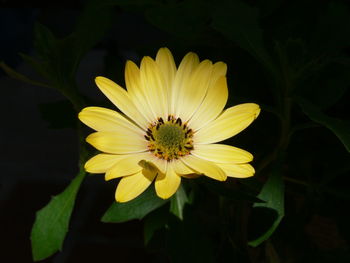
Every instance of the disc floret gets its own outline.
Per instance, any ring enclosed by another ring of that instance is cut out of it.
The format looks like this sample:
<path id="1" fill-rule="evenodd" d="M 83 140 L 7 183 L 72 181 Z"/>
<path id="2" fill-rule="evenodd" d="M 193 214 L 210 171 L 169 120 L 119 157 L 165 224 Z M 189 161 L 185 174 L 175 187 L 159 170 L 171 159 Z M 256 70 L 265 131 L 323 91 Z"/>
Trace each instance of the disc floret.
<path id="1" fill-rule="evenodd" d="M 193 147 L 193 132 L 180 118 L 176 118 L 170 114 L 165 122 L 160 116 L 155 122 L 150 124 L 146 132 L 145 137 L 148 142 L 148 147 L 149 151 L 153 153 L 157 157 L 164 160 L 169 161 L 173 160 L 185 155 L 189 154 Z"/>

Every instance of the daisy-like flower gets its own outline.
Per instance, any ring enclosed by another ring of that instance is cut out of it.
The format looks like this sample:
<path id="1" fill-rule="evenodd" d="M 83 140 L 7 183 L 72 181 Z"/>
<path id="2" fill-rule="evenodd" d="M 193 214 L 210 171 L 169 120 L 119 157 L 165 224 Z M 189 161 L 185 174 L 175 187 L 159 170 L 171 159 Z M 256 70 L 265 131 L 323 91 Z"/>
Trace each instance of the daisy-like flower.
<path id="1" fill-rule="evenodd" d="M 228 96 L 226 77 L 227 65 L 222 62 L 213 63 L 208 60 L 199 61 L 198 55 L 191 52 L 186 55 L 177 69 L 171 52 L 166 48 L 160 48 L 154 60 L 147 56 L 142 59 L 140 68 L 131 61 L 127 61 L 125 71 L 126 90 L 107 78 L 96 77 L 96 84 L 105 95 L 122 113 L 99 107 L 86 107 L 79 114 L 79 119 L 88 126 L 97 131 L 87 136 L 86 141 L 102 152 L 86 162 L 85 169 L 91 173 L 105 173 L 105 180 L 120 178 L 115 195 L 116 201 L 126 202 L 135 198 L 148 188 L 154 180 L 157 196 L 164 199 L 171 197 L 178 189 L 182 177 L 193 178 L 202 175 L 224 182 L 228 177 L 246 178 L 254 175 L 254 169 L 249 163 L 254 158 L 249 152 L 232 146 L 217 143 L 237 134 L 250 125 L 260 112 L 259 105 L 252 103 L 241 104 L 224 110 Z"/>

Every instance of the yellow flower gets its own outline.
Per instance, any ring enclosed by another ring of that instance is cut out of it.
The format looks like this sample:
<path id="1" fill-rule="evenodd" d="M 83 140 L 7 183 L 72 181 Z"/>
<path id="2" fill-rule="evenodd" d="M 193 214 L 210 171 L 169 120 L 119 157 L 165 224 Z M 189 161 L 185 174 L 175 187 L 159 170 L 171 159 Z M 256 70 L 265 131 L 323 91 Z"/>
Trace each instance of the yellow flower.
<path id="1" fill-rule="evenodd" d="M 95 81 L 98 87 L 106 96 L 123 114 L 102 107 L 86 107 L 79 114 L 79 119 L 88 126 L 97 131 L 87 136 L 86 141 L 102 152 L 86 162 L 85 169 L 91 173 L 105 173 L 105 180 L 121 178 L 116 191 L 115 197 L 118 202 L 125 202 L 133 199 L 142 193 L 155 179 L 155 189 L 158 196 L 164 199 L 171 197 L 177 190 L 181 182 L 181 177 L 193 178 L 199 175 L 204 175 L 219 181 L 225 181 L 227 177 L 245 178 L 254 175 L 254 168 L 248 163 L 254 158 L 249 152 L 232 146 L 216 143 L 237 134 L 250 125 L 260 112 L 259 105 L 252 103 L 241 104 L 224 110 L 228 96 L 226 77 L 227 65 L 222 62 L 213 63 L 208 60 L 200 61 L 197 55 L 191 52 L 186 55 L 177 69 L 171 52 L 166 48 L 160 48 L 154 60 L 147 56 L 142 59 L 140 69 L 132 61 L 127 61 L 125 71 L 126 90 L 107 78 L 97 77 Z"/>

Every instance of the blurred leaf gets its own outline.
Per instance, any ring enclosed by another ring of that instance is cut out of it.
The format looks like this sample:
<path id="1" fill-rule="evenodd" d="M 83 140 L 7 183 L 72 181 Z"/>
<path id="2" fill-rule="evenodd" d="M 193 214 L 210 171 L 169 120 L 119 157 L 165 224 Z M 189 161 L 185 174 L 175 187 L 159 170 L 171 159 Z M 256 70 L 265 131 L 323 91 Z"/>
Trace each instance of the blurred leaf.
<path id="1" fill-rule="evenodd" d="M 264 233 L 256 239 L 249 242 L 248 245 L 255 247 L 259 245 L 270 237 L 276 229 L 282 219 L 284 215 L 284 185 L 282 180 L 281 169 L 281 159 L 275 165 L 274 171 L 273 171 L 268 179 L 264 185 L 260 193 L 257 197 L 260 199 L 265 201 L 265 203 L 255 203 L 253 207 L 256 208 L 261 208 L 270 209 L 274 210 L 277 214 L 277 216 L 274 221 L 265 233 Z"/>
<path id="2" fill-rule="evenodd" d="M 169 4 L 156 6 L 146 10 L 145 15 L 148 20 L 154 25 L 165 31 L 175 35 L 179 37 L 185 38 L 189 38 L 196 34 L 200 32 L 209 21 L 209 17 L 204 6 L 202 2 L 190 0 L 191 1 L 176 2 Z"/>
<path id="3" fill-rule="evenodd" d="M 39 104 L 39 110 L 41 114 L 41 117 L 49 123 L 49 128 L 54 129 L 70 128 L 74 128 L 76 125 L 76 121 L 77 117 L 73 107 L 71 103 L 70 102 L 66 100 L 61 100 L 63 101 L 59 101 L 48 103 Z"/>
<path id="4" fill-rule="evenodd" d="M 145 217 L 149 213 L 167 203 L 170 200 L 164 200 L 158 197 L 155 192 L 153 187 L 149 187 L 146 191 L 136 198 L 128 202 L 124 203 L 120 203 L 114 202 L 110 207 L 105 213 L 100 221 L 107 223 L 117 223 L 124 222 L 135 219 L 141 219 Z"/>
<path id="5" fill-rule="evenodd" d="M 349 6 L 344 3 L 331 1 L 328 5 L 327 9 L 324 13 L 319 15 L 319 20 L 317 24 L 317 28 L 311 32 L 311 41 L 312 51 L 317 51 L 321 53 L 328 51 L 334 52 L 336 49 L 341 48 L 348 47 L 350 44 L 350 17 Z"/>
<path id="6" fill-rule="evenodd" d="M 156 210 L 148 214 L 144 219 L 144 242 L 146 246 L 150 241 L 154 235 L 157 230 L 159 230 L 165 226 L 167 222 L 168 216 L 168 209 L 162 209 L 167 207 L 161 207 L 160 209 L 156 209 Z"/>
<path id="7" fill-rule="evenodd" d="M 43 208 L 36 213 L 36 219 L 31 231 L 31 240 L 33 257 L 34 261 L 42 260 L 50 256 L 59 250 L 61 250 L 65 236 L 68 230 L 69 221 L 74 206 L 76 195 L 83 180 L 86 174 L 82 169 L 79 174 L 73 180 L 67 188 L 59 195 L 52 197 L 51 201 Z"/>
<path id="8" fill-rule="evenodd" d="M 25 54 L 19 53 L 19 54 L 23 60 L 27 63 L 40 75 L 44 78 L 48 80 L 51 78 L 47 69 L 47 63 L 44 62 Z M 48 86 L 48 87 L 53 88 L 55 87 L 52 86 Z M 52 83 L 50 84 L 52 85 Z"/>
<path id="9" fill-rule="evenodd" d="M 350 68 L 349 66 L 345 66 L 338 63 L 329 63 L 321 68 L 305 72 L 306 76 L 300 76 L 305 78 L 301 82 L 298 86 L 295 92 L 298 97 L 302 97 L 306 99 L 314 104 L 318 107 L 323 110 L 329 108 L 342 98 L 342 97 L 346 92 L 350 85 L 350 73 L 349 75 Z"/>
<path id="10" fill-rule="evenodd" d="M 267 68 L 272 74 L 275 70 L 271 58 L 265 48 L 263 40 L 263 32 L 259 25 L 258 16 L 258 10 L 245 3 L 238 1 L 225 1 L 223 4 L 218 6 L 213 17 L 212 27 L 220 32 L 230 40 L 237 44 L 238 46 L 247 51 Z"/>
<path id="11" fill-rule="evenodd" d="M 103 1 L 93 0 L 88 2 L 83 11 L 79 17 L 75 30 L 73 32 L 72 36 L 74 40 L 74 51 L 73 53 L 76 57 L 75 64 L 73 68 L 77 67 L 83 55 L 96 45 L 106 34 L 111 26 L 113 17 L 112 14 L 112 8 L 105 5 Z"/>
<path id="12" fill-rule="evenodd" d="M 245 191 L 243 191 L 236 189 L 227 187 L 226 185 L 221 182 L 217 182 L 212 180 L 207 180 L 207 178 L 201 178 L 202 180 L 200 182 L 204 184 L 206 188 L 215 193 L 231 200 L 243 200 L 257 203 L 265 201 L 263 201 L 252 194 Z M 244 179 L 241 181 L 245 181 Z"/>
<path id="13" fill-rule="evenodd" d="M 187 195 L 182 185 L 180 185 L 180 186 L 176 193 L 172 197 L 170 201 L 170 212 L 176 216 L 181 220 L 183 220 L 183 210 L 185 206 L 186 203 L 189 203 L 189 200 Z"/>
<path id="14" fill-rule="evenodd" d="M 49 87 L 47 84 L 43 83 L 33 80 L 32 80 L 25 76 L 17 72 L 13 69 L 8 66 L 3 62 L 0 62 L 0 66 L 6 73 L 9 77 L 22 81 L 22 82 L 37 86 L 45 87 Z"/>
<path id="15" fill-rule="evenodd" d="M 39 57 L 35 58 L 21 54 L 22 58 L 28 63 L 43 77 L 49 82 L 49 86 L 58 90 L 72 102 L 76 110 L 80 110 L 85 104 L 83 99 L 79 94 L 76 83 L 76 72 L 82 58 L 106 33 L 111 24 L 112 14 L 112 7 L 100 4 L 100 1 L 92 0 L 87 4 L 78 20 L 75 30 L 71 34 L 64 38 L 60 39 L 56 38 L 49 28 L 41 24 L 37 23 L 35 27 L 35 34 L 34 45 Z"/>
<path id="16" fill-rule="evenodd" d="M 316 106 L 304 99 L 300 98 L 299 97 L 298 102 L 301 107 L 303 111 L 311 120 L 324 126 L 331 130 L 339 139 L 343 144 L 349 153 L 350 151 L 350 122 L 330 117 L 321 112 Z"/>

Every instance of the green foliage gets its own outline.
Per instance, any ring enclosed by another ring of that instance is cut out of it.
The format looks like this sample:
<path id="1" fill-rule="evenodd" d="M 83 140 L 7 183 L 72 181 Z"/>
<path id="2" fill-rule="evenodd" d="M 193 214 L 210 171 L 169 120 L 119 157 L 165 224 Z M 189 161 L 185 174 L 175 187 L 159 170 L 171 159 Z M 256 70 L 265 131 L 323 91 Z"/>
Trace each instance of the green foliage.
<path id="1" fill-rule="evenodd" d="M 247 51 L 260 62 L 269 70 L 273 73 L 275 70 L 273 64 L 264 44 L 263 37 L 263 32 L 259 24 L 258 18 L 258 11 L 257 9 L 239 1 L 224 1 L 217 9 L 213 16 L 213 22 L 212 24 L 213 28 L 220 32 L 230 40 L 236 44 L 241 48 Z"/>
<path id="2" fill-rule="evenodd" d="M 57 251 L 62 249 L 63 242 L 68 231 L 69 222 L 74 205 L 76 196 L 82 182 L 85 177 L 85 171 L 82 170 L 77 176 L 63 192 L 56 196 L 52 197 L 51 201 L 43 208 L 37 212 L 35 222 L 32 228 L 31 236 L 32 250 L 34 262 L 47 258 Z"/>
<path id="3" fill-rule="evenodd" d="M 102 222 L 109 223 L 119 223 L 124 222 L 135 219 L 141 219 L 145 217 L 149 213 L 158 208 L 162 206 L 168 202 L 168 200 L 164 200 L 159 198 L 156 194 L 153 187 L 149 187 L 146 191 L 136 198 L 128 202 L 124 203 L 120 203 L 114 202 L 105 213 L 102 218 Z"/>
<path id="4" fill-rule="evenodd" d="M 44 87 L 50 87 L 45 84 L 34 80 L 32 80 L 25 76 L 17 72 L 13 69 L 7 65 L 3 62 L 0 62 L 0 67 L 5 71 L 7 75 L 22 82 L 37 86 Z"/>
<path id="5" fill-rule="evenodd" d="M 284 184 L 282 178 L 281 165 L 281 161 L 278 161 L 275 166 L 274 170 L 264 185 L 261 191 L 257 197 L 262 200 L 266 201 L 263 203 L 255 203 L 253 207 L 256 209 L 257 208 L 271 209 L 277 213 L 277 216 L 271 224 L 271 225 L 266 232 L 256 239 L 249 242 L 249 245 L 255 247 L 259 245 L 270 237 L 276 229 L 281 221 L 284 215 Z"/>
<path id="6" fill-rule="evenodd" d="M 283 220 L 289 226 L 296 224 L 302 235 L 308 220 L 314 214 L 327 212 L 325 202 L 332 197 L 336 201 L 348 199 L 348 195 L 342 181 L 349 171 L 350 123 L 346 114 L 350 82 L 349 71 L 350 19 L 348 6 L 340 1 L 323 3 L 319 2 L 297 1 L 290 3 L 283 1 L 203 1 L 195 0 L 185 1 L 97 0 L 89 2 L 79 18 L 73 32 L 64 38 L 59 38 L 46 26 L 37 23 L 35 30 L 35 45 L 37 58 L 22 54 L 23 58 L 46 82 L 33 80 L 19 73 L 1 62 L 0 66 L 9 76 L 29 84 L 56 89 L 69 99 L 77 111 L 85 104 L 75 82 L 77 69 L 83 56 L 98 43 L 116 57 L 108 57 L 104 72 L 121 78 L 124 56 L 120 56 L 120 47 L 110 47 L 120 40 L 101 41 L 113 23 L 112 6 L 118 6 L 116 14 L 143 16 L 142 23 L 147 24 L 145 35 L 150 36 L 144 41 L 127 41 L 127 50 L 134 52 L 135 56 L 149 55 L 159 47 L 166 45 L 172 50 L 177 62 L 185 52 L 196 51 L 201 58 L 227 62 L 229 67 L 227 76 L 230 89 L 230 99 L 241 102 L 254 101 L 263 106 L 261 114 L 255 123 L 241 134 L 226 142 L 253 152 L 256 175 L 250 179 L 230 179 L 224 183 L 205 178 L 194 180 L 186 188 L 180 187 L 177 193 L 169 200 L 158 199 L 152 186 L 136 199 L 126 203 L 113 203 L 102 217 L 102 222 L 117 223 L 143 218 L 145 243 L 150 247 L 155 244 L 160 245 L 172 262 L 246 262 L 244 256 L 263 247 L 267 261 L 283 263 L 279 245 L 289 247 L 294 232 L 279 224 Z M 32 235 L 33 253 L 35 260 L 46 258 L 62 247 L 75 197 L 82 179 L 79 175 L 66 190 L 51 201 L 48 206 L 38 212 Z M 62 115 L 74 115 L 64 102 L 52 105 L 41 105 L 44 118 L 55 128 L 75 126 L 71 121 L 62 121 Z M 268 215 L 267 227 L 260 233 L 255 232 L 251 241 L 247 241 L 247 224 L 257 210 Z M 300 197 L 303 211 L 284 206 L 285 188 L 296 208 L 299 204 L 295 201 Z M 45 221 L 53 215 L 59 214 L 58 224 L 53 225 Z M 117 37 L 129 39 L 129 35 L 139 32 L 129 32 Z M 64 213 L 51 212 L 61 209 L 65 201 Z M 339 211 L 329 216 L 344 217 Z M 80 142 L 85 141 L 80 131 Z M 81 157 L 86 154 L 82 146 Z M 140 17 L 132 21 L 135 25 Z M 288 242 L 284 237 L 288 231 Z M 343 144 L 337 144 L 337 137 Z M 252 247 L 247 251 L 247 243 Z"/>
<path id="7" fill-rule="evenodd" d="M 311 120 L 324 126 L 331 130 L 339 139 L 343 144 L 349 153 L 350 151 L 350 122 L 330 117 L 321 112 L 318 108 L 310 103 L 304 99 L 299 99 L 299 104 L 301 107 L 303 111 Z"/>
<path id="8" fill-rule="evenodd" d="M 144 241 L 145 245 L 149 244 L 155 234 L 158 230 L 160 230 L 167 225 L 169 214 L 168 207 L 166 206 L 162 206 L 162 207 L 157 209 L 152 212 L 148 213 L 148 214 L 144 219 Z"/>
<path id="9" fill-rule="evenodd" d="M 170 204 L 170 212 L 176 216 L 181 220 L 183 220 L 183 211 L 186 204 L 187 203 L 189 203 L 189 200 L 187 195 L 182 185 L 181 184 L 179 188 L 177 191 L 171 199 Z"/>

